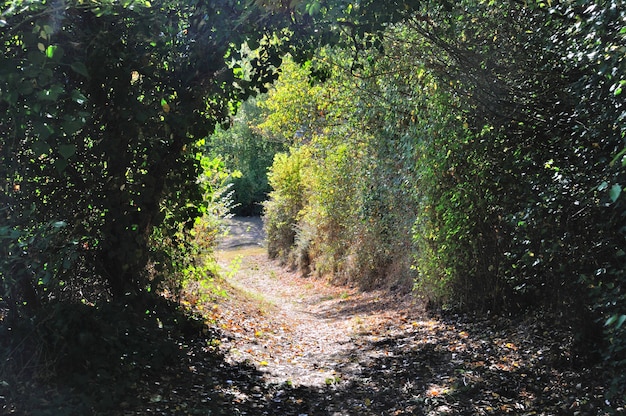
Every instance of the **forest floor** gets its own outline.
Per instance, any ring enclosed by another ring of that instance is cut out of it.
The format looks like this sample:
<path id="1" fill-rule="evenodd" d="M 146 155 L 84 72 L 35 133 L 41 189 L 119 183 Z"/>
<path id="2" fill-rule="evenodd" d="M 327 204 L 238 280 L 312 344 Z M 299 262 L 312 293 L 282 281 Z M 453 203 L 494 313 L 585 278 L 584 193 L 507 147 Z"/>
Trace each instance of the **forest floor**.
<path id="1" fill-rule="evenodd" d="M 222 294 L 203 310 L 204 315 L 220 329 L 219 349 L 230 368 L 249 368 L 253 373 L 235 374 L 223 386 L 223 393 L 231 398 L 229 414 L 252 415 L 476 415 L 501 414 L 530 415 L 598 415 L 624 412 L 624 408 L 605 399 L 605 379 L 600 368 L 588 365 L 586 359 L 572 352 L 573 335 L 534 315 L 517 322 L 503 317 L 430 316 L 412 295 L 378 291 L 362 292 L 350 287 L 333 286 L 321 280 L 301 276 L 268 259 L 263 247 L 260 221 L 233 221 L 232 234 L 219 246 L 218 259 L 223 271 Z"/>
<path id="2" fill-rule="evenodd" d="M 94 343 L 92 352 L 74 351 L 67 362 L 82 371 L 73 371 L 67 381 L 22 383 L 0 380 L 0 414 L 60 415 L 89 414 L 123 415 L 336 416 L 359 415 L 590 415 L 626 414 L 623 404 L 607 400 L 606 378 L 599 363 L 594 364 L 574 352 L 572 331 L 536 313 L 521 319 L 491 316 L 476 317 L 428 313 L 412 295 L 379 291 L 363 292 L 344 286 L 333 286 L 322 280 L 304 277 L 267 258 L 259 219 L 234 219 L 231 235 L 220 244 L 217 255 L 222 277 L 191 287 L 183 303 L 197 315 L 197 325 L 161 314 L 158 304 L 150 314 L 139 313 L 114 341 Z M 95 319 L 98 323 L 108 319 L 105 311 Z M 117 328 L 125 321 L 113 317 L 113 327 Z M 88 357 L 99 356 L 99 362 Z"/>

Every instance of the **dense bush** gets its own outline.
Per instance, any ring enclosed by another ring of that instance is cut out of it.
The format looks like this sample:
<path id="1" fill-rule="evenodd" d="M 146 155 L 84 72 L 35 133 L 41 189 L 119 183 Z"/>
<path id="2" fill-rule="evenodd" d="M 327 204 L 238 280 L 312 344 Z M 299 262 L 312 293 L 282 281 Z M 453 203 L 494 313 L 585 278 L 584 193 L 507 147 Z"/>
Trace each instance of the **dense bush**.
<path id="1" fill-rule="evenodd" d="M 297 224 L 306 200 L 306 187 L 303 175 L 304 165 L 309 163 L 304 150 L 298 150 L 288 155 L 284 153 L 277 154 L 274 159 L 273 170 L 268 174 L 269 183 L 274 189 L 270 194 L 271 199 L 265 203 L 265 211 L 266 229 L 268 241 L 268 252 L 270 257 L 288 260 L 290 250 L 295 242 Z"/>
<path id="2" fill-rule="evenodd" d="M 372 278 L 366 272 L 372 270 L 376 280 L 387 280 L 384 272 L 411 256 L 415 270 L 418 293 L 443 306 L 472 310 L 516 312 L 541 307 L 562 318 L 577 334 L 581 361 L 585 350 L 603 349 L 608 364 L 619 374 L 624 364 L 625 338 L 623 222 L 624 98 L 624 30 L 618 23 L 624 14 L 614 3 L 489 3 L 469 0 L 453 4 L 430 3 L 378 35 L 350 31 L 352 50 L 322 54 L 313 61 L 314 74 L 325 73 L 326 82 L 308 74 L 316 92 L 306 95 L 307 85 L 289 89 L 278 85 L 267 101 L 296 90 L 312 111 L 303 131 L 314 169 L 307 169 L 308 196 L 289 228 L 293 237 L 280 242 L 283 251 L 306 246 L 313 269 L 336 276 L 346 275 L 367 287 Z M 275 125 L 296 128 L 302 123 L 302 110 L 276 106 Z M 616 377 L 615 393 L 623 386 L 623 378 Z M 413 224 L 412 241 L 405 238 Z M 308 242 L 298 244 L 299 234 Z"/>
<path id="3" fill-rule="evenodd" d="M 280 58 L 265 29 L 286 24 L 280 12 L 235 1 L 77 1 L 45 2 L 34 0 L 0 2 L 0 188 L 0 323 L 1 341 L 0 394 L 4 399 L 7 382 L 14 393 L 33 381 L 29 376 L 47 382 L 66 366 L 72 372 L 96 377 L 111 357 L 122 358 L 127 338 L 109 325 L 142 325 L 141 315 L 158 299 L 157 293 L 175 296 L 185 280 L 210 272 L 210 264 L 202 264 L 201 250 L 211 248 L 218 230 L 214 220 L 222 213 L 225 204 L 223 181 L 212 182 L 224 173 L 219 161 L 204 156 L 204 139 L 220 124 L 228 122 L 239 101 L 259 92 L 271 81 Z M 146 338 L 129 329 L 148 349 L 156 326 L 153 318 Z M 257 42 L 256 56 L 248 56 L 239 45 Z M 124 370 L 115 368 L 107 380 L 119 379 Z M 92 414 L 88 408 L 73 413 Z M 255 25 L 244 24 L 250 18 Z"/>
<path id="4" fill-rule="evenodd" d="M 267 171 L 273 160 L 275 154 L 286 149 L 287 143 L 282 140 L 270 139 L 258 132 L 255 127 L 260 121 L 261 109 L 257 106 L 257 101 L 262 101 L 264 97 L 260 96 L 248 100 L 242 104 L 228 129 L 219 128 L 207 141 L 206 150 L 208 154 L 222 158 L 228 169 L 239 174 L 233 175 L 229 181 L 232 185 L 233 195 L 233 214 L 246 216 L 262 214 L 262 202 L 266 200 L 270 189 L 267 178 Z"/>
<path id="5" fill-rule="evenodd" d="M 395 158 L 403 143 L 393 143 L 394 137 L 371 134 L 366 123 L 375 124 L 380 112 L 369 103 L 372 97 L 359 95 L 360 82 L 331 60 L 331 56 L 342 59 L 341 64 L 346 64 L 349 60 L 339 51 L 323 53 L 315 63 L 298 68 L 287 62 L 277 84 L 263 105 L 272 111 L 261 127 L 275 135 L 296 135 L 296 148 L 288 155 L 276 160 L 270 174 L 273 190 L 266 206 L 266 220 L 271 255 L 281 253 L 284 258 L 310 272 L 338 281 L 355 283 L 366 288 L 378 286 L 408 287 L 411 279 L 410 256 L 410 230 L 414 214 L 410 205 L 396 203 L 401 198 L 406 197 L 408 188 L 395 172 L 399 169 L 406 174 L 413 159 L 409 156 L 399 163 Z M 287 200 L 282 196 L 293 188 L 288 182 L 275 179 L 288 177 L 295 163 L 300 169 L 298 206 L 288 215 L 276 220 L 277 205 L 283 206 Z M 329 78 L 323 84 L 315 82 L 311 73 L 325 72 Z M 278 103 L 290 101 L 290 94 L 297 93 L 297 97 L 308 97 L 304 104 L 301 98 L 289 107 Z M 285 230 L 280 238 L 275 238 L 274 228 Z M 308 158 L 307 163 L 297 163 L 304 155 Z"/>
<path id="6" fill-rule="evenodd" d="M 488 142 L 474 140 L 467 149 L 478 170 L 472 176 L 486 211 L 469 210 L 470 219 L 478 225 L 485 218 L 497 236 L 484 252 L 497 254 L 481 261 L 484 274 L 469 273 L 470 278 L 478 284 L 495 282 L 484 287 L 503 288 L 497 297 L 506 308 L 541 306 L 557 311 L 577 333 L 582 349 L 592 350 L 601 348 L 601 326 L 608 321 L 604 352 L 608 362 L 618 364 L 623 358 L 623 339 L 618 337 L 618 323 L 625 310 L 617 275 L 623 275 L 621 212 L 619 198 L 621 191 L 621 167 L 614 158 L 624 146 L 623 101 L 620 97 L 625 68 L 623 54 L 615 52 L 624 46 L 624 30 L 616 23 L 624 14 L 609 3 L 566 3 L 550 6 L 544 3 L 488 5 L 484 3 L 465 2 L 452 9 L 432 9 L 429 17 L 444 22 L 451 15 L 457 16 L 456 22 L 436 27 L 416 21 L 411 24 L 429 43 L 431 51 L 447 51 L 445 57 L 421 53 L 434 74 L 454 86 L 453 95 L 463 99 L 456 103 L 465 112 L 471 131 L 478 132 L 489 126 Z M 463 291 L 476 300 L 490 291 Z M 486 234 L 473 232 L 471 237 L 477 240 Z M 538 28 L 525 32 L 525 27 Z"/>
<path id="7" fill-rule="evenodd" d="M 76 289 L 93 287 L 94 278 L 114 297 L 140 293 L 153 287 L 155 273 L 181 265 L 174 252 L 180 246 L 181 229 L 190 229 L 202 214 L 203 192 L 196 181 L 203 168 L 198 152 L 204 150 L 203 141 L 219 123 L 225 123 L 238 102 L 263 88 L 274 76 L 273 64 L 281 62 L 274 43 L 260 41 L 267 35 L 263 29 L 281 21 L 278 12 L 246 6 L 236 2 L 199 2 L 191 4 L 167 0 L 148 2 L 94 2 L 70 1 L 57 4 L 28 0 L 3 3 L 0 31 L 3 53 L 0 59 L 0 132 L 0 193 L 3 253 L 13 262 L 0 270 L 1 283 L 10 289 L 1 299 L 15 306 L 28 298 L 30 306 L 52 297 L 42 291 L 57 291 L 59 284 Z M 239 46 L 247 41 L 259 45 L 254 55 Z M 240 25 L 246 18 L 254 19 L 255 25 Z M 205 22 L 217 21 L 219 29 Z M 49 233 L 50 224 L 59 232 Z"/>

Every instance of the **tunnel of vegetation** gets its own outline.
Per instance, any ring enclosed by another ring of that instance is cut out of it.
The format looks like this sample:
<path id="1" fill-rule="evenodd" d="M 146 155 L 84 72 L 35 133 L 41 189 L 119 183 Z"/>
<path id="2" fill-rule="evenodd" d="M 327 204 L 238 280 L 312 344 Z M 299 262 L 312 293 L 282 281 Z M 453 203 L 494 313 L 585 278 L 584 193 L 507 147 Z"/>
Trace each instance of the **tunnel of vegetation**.
<path id="1" fill-rule="evenodd" d="M 1 3 L 0 125 L 0 329 L 15 366 L 30 359 L 14 353 L 23 333 L 38 336 L 37 359 L 46 361 L 46 350 L 65 345 L 64 355 L 77 352 L 66 345 L 83 331 L 85 308 L 98 309 L 110 320 L 128 308 L 154 312 L 165 293 L 172 300 L 186 279 L 211 271 L 197 256 L 212 249 L 220 218 L 229 207 L 228 182 L 240 214 L 259 214 L 263 200 L 270 256 L 298 265 L 304 272 L 367 288 L 413 289 L 434 307 L 467 311 L 520 313 L 539 307 L 576 329 L 581 348 L 598 350 L 614 373 L 613 392 L 623 392 L 626 382 L 625 208 L 621 194 L 625 176 L 626 11 L 621 1 L 391 1 L 174 1 L 42 1 L 14 0 Z"/>

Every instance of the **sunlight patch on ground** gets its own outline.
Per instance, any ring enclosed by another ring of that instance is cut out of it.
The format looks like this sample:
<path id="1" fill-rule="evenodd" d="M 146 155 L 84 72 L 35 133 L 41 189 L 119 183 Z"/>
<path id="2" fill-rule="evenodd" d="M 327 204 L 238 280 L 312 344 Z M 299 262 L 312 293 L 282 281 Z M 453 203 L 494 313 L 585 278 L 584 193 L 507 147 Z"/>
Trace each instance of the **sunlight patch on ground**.
<path id="1" fill-rule="evenodd" d="M 216 257 L 219 262 L 222 263 L 230 262 L 238 257 L 243 257 L 263 255 L 267 255 L 267 249 L 263 247 L 259 246 L 249 246 L 247 247 L 240 247 L 235 249 L 223 250 L 218 250 L 216 253 Z"/>
<path id="2" fill-rule="evenodd" d="M 428 389 L 426 393 L 427 396 L 432 397 L 436 397 L 441 396 L 447 394 L 451 392 L 451 390 L 448 386 L 438 385 L 432 384 Z"/>

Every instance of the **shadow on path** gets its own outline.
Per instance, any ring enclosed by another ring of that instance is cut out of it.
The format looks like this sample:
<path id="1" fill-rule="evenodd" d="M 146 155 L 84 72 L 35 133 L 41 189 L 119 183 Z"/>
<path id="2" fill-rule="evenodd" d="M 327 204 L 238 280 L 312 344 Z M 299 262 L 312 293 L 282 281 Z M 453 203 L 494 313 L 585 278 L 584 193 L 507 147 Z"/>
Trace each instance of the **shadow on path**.
<path id="1" fill-rule="evenodd" d="M 265 246 L 265 241 L 266 235 L 261 217 L 256 216 L 254 217 L 233 217 L 226 220 L 226 225 L 227 231 L 225 236 L 221 237 L 218 246 L 218 250 L 229 250 L 247 246 Z"/>

